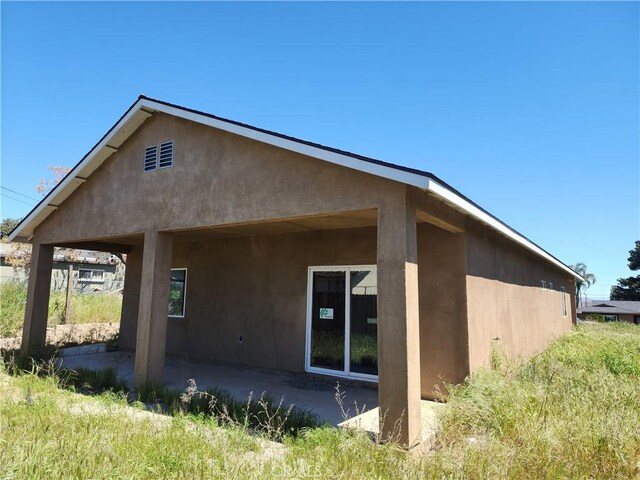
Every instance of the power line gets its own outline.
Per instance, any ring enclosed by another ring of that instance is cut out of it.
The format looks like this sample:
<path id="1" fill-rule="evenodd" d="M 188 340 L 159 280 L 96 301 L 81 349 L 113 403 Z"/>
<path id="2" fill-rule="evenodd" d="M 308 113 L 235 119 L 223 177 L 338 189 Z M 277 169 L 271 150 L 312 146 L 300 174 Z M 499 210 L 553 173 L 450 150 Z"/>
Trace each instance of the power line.
<path id="1" fill-rule="evenodd" d="M 14 190 L 8 188 L 3 186 L 0 186 L 0 188 L 8 191 L 21 196 L 35 201 L 39 201 L 39 199 L 26 195 Z"/>
<path id="2" fill-rule="evenodd" d="M 5 193 L 0 193 L 0 195 L 4 196 L 5 197 L 32 207 L 34 205 L 31 203 L 29 203 L 20 199 L 16 198 L 13 197 Z"/>

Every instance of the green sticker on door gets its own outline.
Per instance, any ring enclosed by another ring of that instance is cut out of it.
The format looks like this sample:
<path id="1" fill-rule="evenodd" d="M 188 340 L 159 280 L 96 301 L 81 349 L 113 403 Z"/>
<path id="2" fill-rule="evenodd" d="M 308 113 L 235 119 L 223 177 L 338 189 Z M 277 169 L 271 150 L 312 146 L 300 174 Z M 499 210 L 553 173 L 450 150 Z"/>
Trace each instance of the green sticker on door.
<path id="1" fill-rule="evenodd" d="M 319 313 L 319 318 L 322 319 L 333 319 L 334 317 L 334 309 L 332 308 L 320 308 Z"/>

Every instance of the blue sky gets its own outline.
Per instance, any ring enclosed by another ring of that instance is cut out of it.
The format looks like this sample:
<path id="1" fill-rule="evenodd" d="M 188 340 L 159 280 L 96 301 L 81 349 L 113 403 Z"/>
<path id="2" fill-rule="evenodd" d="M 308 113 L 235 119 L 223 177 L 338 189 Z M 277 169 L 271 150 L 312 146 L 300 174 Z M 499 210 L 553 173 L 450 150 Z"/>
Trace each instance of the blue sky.
<path id="1" fill-rule="evenodd" d="M 626 265 L 627 252 L 640 237 L 640 54 L 639 3 L 622 3 L 344 3 L 1 3 L 2 218 L 24 216 L 34 202 L 9 190 L 38 199 L 35 188 L 40 178 L 48 177 L 48 165 L 74 166 L 140 93 L 255 125 L 434 173 L 567 263 L 583 261 L 600 280 L 588 293 L 604 298 L 617 277 L 630 275 Z"/>

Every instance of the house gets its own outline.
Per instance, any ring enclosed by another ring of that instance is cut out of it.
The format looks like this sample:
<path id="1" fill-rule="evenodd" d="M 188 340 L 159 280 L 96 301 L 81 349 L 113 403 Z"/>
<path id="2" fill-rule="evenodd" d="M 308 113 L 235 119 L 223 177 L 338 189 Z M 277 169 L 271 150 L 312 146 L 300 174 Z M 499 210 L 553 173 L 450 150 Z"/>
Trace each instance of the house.
<path id="1" fill-rule="evenodd" d="M 606 321 L 619 321 L 640 324 L 640 301 L 593 301 L 587 307 L 578 308 L 577 313 L 577 317 L 585 321 L 590 314 L 602 315 Z"/>
<path id="2" fill-rule="evenodd" d="M 44 344 L 53 245 L 127 253 L 120 338 L 123 348 L 135 349 L 135 382 L 162 381 L 165 353 L 207 360 L 377 383 L 383 436 L 399 430 L 402 443 L 413 444 L 420 440 L 420 399 L 434 398 L 444 382 L 458 382 L 487 362 L 496 345 L 512 356 L 531 355 L 571 328 L 575 321 L 574 282 L 578 275 L 556 258 L 432 174 L 376 160 L 141 96 L 52 192 L 10 234 L 10 239 L 33 243 L 33 255 L 23 335 L 24 351 Z"/>
<path id="3" fill-rule="evenodd" d="M 97 252 L 70 250 L 57 250 L 53 256 L 51 283 L 51 290 L 62 290 L 67 288 L 67 281 L 70 268 L 73 276 L 72 289 L 78 293 L 86 293 L 100 291 L 113 291 L 121 289 L 123 284 L 123 278 L 120 260 L 113 255 Z M 20 255 L 20 252 L 15 252 L 10 244 L 0 243 L 0 283 L 10 282 L 24 284 L 28 278 L 26 269 L 22 267 L 17 267 L 11 264 L 10 257 Z"/>

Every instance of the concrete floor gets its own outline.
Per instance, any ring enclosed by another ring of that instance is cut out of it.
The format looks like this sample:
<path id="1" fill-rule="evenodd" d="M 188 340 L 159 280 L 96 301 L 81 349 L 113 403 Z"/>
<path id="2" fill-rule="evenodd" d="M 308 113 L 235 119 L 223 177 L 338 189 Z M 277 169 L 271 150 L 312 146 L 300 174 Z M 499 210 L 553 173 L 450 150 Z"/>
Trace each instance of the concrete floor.
<path id="1" fill-rule="evenodd" d="M 168 356 L 165 363 L 165 384 L 171 388 L 185 390 L 188 379 L 194 379 L 199 389 L 204 389 L 215 386 L 228 391 L 238 400 L 246 400 L 253 391 L 253 398 L 259 397 L 264 392 L 278 402 L 282 397 L 287 407 L 291 404 L 310 410 L 317 415 L 319 421 L 337 425 L 345 420 L 335 396 L 335 387 L 339 380 L 341 390 L 345 395 L 343 405 L 350 418 L 356 416 L 356 410 L 360 413 L 374 409 L 378 404 L 376 384 L 364 386 L 333 378 L 264 370 L 255 368 L 204 363 L 188 362 L 180 358 Z M 121 351 L 65 356 L 61 359 L 64 368 L 76 368 L 80 367 L 94 369 L 115 368 L 118 377 L 131 385 L 133 377 L 134 353 Z"/>

